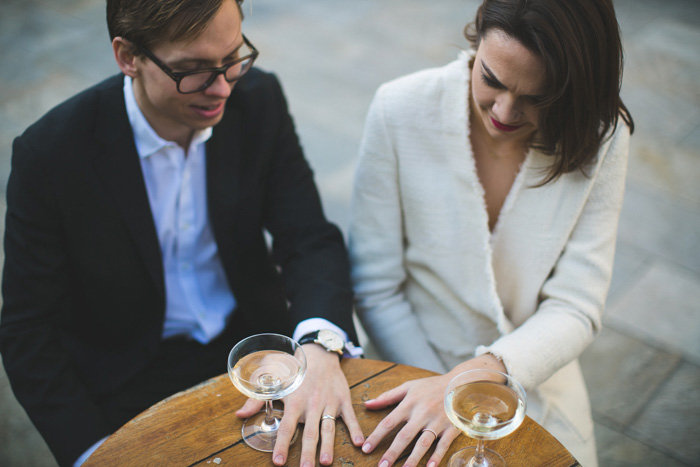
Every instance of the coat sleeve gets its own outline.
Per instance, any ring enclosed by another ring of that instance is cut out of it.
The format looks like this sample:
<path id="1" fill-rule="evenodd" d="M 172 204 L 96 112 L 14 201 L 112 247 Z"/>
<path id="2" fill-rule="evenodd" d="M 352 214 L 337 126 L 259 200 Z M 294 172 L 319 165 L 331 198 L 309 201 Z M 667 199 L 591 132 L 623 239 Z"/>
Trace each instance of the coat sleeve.
<path id="1" fill-rule="evenodd" d="M 370 107 L 366 121 L 352 197 L 349 242 L 353 284 L 356 296 L 356 308 L 359 317 L 370 338 L 382 357 L 391 361 L 410 364 L 441 371 L 443 366 L 434 350 L 429 344 L 421 327 L 403 290 L 406 277 L 403 258 L 405 248 L 397 156 L 392 144 L 391 136 L 386 124 L 383 101 L 383 93 L 386 88 L 382 86 L 377 93 Z"/>
<path id="2" fill-rule="evenodd" d="M 41 159 L 36 158 L 28 138 L 18 137 L 13 146 L 12 169 L 7 188 L 7 207 L 4 244 L 5 260 L 2 285 L 3 305 L 0 321 L 0 350 L 13 392 L 47 443 L 60 465 L 70 465 L 80 454 L 97 440 L 111 432 L 65 352 L 57 329 L 66 316 L 66 308 L 70 305 L 69 260 L 62 234 L 61 220 L 51 187 L 51 177 Z"/>
<path id="3" fill-rule="evenodd" d="M 546 380 L 566 364 L 577 358 L 601 328 L 602 315 L 611 279 L 619 217 L 622 206 L 627 167 L 629 140 L 629 129 L 621 120 L 615 132 L 602 146 L 591 177 L 590 192 L 568 240 L 548 279 L 544 283 L 540 291 L 538 307 L 533 315 L 511 333 L 503 336 L 490 345 L 477 348 L 477 354 L 492 353 L 501 359 L 510 373 L 526 388 L 534 388 Z"/>
<path id="4" fill-rule="evenodd" d="M 302 151 L 281 86 L 276 79 L 272 79 L 271 90 L 275 114 L 279 119 L 270 137 L 274 140 L 270 164 L 266 172 L 263 213 L 264 226 L 272 236 L 272 256 L 281 273 L 293 325 L 310 318 L 323 318 L 343 329 L 352 341 L 357 342 L 352 316 L 352 288 L 350 282 L 347 252 L 341 231 L 325 218 L 312 171 Z"/>

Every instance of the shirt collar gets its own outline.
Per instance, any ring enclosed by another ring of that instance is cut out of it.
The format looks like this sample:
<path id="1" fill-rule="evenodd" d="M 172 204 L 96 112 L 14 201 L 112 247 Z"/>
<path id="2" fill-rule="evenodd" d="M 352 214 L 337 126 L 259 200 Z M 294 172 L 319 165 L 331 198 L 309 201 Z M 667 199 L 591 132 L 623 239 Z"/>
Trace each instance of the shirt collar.
<path id="1" fill-rule="evenodd" d="M 136 101 L 133 88 L 133 79 L 129 76 L 125 76 L 124 85 L 123 89 L 128 119 L 133 131 L 137 152 L 140 158 L 146 158 L 156 153 L 167 146 L 177 145 L 176 143 L 168 141 L 160 137 L 152 128 L 146 119 Z M 198 131 L 193 136 L 190 147 L 206 142 L 212 135 L 212 126 Z"/>

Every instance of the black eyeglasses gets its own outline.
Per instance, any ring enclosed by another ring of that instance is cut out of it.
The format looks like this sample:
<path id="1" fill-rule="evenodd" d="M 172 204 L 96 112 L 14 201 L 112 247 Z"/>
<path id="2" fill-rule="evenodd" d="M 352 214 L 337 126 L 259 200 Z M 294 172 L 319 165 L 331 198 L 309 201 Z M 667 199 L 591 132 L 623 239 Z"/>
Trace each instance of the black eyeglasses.
<path id="1" fill-rule="evenodd" d="M 133 44 L 141 51 L 155 64 L 160 68 L 171 78 L 176 82 L 177 91 L 183 94 L 188 94 L 202 91 L 210 86 L 220 74 L 223 74 L 227 82 L 231 83 L 238 80 L 249 71 L 260 52 L 249 42 L 247 38 L 243 35 L 244 44 L 236 51 L 240 57 L 220 67 L 215 67 L 183 72 L 177 72 L 173 70 L 159 59 L 148 49 L 135 43 Z"/>

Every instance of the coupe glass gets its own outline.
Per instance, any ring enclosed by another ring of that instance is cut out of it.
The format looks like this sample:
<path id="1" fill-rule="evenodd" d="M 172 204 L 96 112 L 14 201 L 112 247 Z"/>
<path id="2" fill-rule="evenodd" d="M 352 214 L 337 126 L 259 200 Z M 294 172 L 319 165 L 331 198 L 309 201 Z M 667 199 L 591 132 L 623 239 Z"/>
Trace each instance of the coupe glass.
<path id="1" fill-rule="evenodd" d="M 300 345 L 292 339 L 282 335 L 269 333 L 254 335 L 240 341 L 231 350 L 228 357 L 228 374 L 235 387 L 247 397 L 265 402 L 265 410 L 245 420 L 242 427 L 242 437 L 248 445 L 257 450 L 265 452 L 272 452 L 274 447 L 283 411 L 273 408 L 273 401 L 283 398 L 293 392 L 302 383 L 306 369 L 306 357 Z"/>
<path id="2" fill-rule="evenodd" d="M 471 370 L 460 374 L 451 380 L 447 388 L 445 398 L 445 407 L 446 413 L 451 422 L 466 435 L 477 440 L 477 446 L 463 449 L 454 454 L 450 460 L 449 467 L 502 467 L 506 465 L 504 459 L 495 451 L 484 448 L 484 441 L 498 439 L 513 433 L 520 425 L 525 417 L 526 403 L 525 392 L 521 385 L 511 376 L 492 370 Z"/>

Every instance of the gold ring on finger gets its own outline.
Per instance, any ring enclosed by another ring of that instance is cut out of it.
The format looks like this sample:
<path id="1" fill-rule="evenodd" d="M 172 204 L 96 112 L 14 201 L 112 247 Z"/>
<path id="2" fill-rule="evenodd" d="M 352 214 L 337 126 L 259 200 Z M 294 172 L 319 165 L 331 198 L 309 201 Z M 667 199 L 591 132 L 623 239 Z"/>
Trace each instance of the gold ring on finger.
<path id="1" fill-rule="evenodd" d="M 427 428 L 426 428 L 421 431 L 423 432 L 429 432 L 433 434 L 435 438 L 436 441 L 438 437 L 438 436 L 436 432 L 434 430 Z"/>

